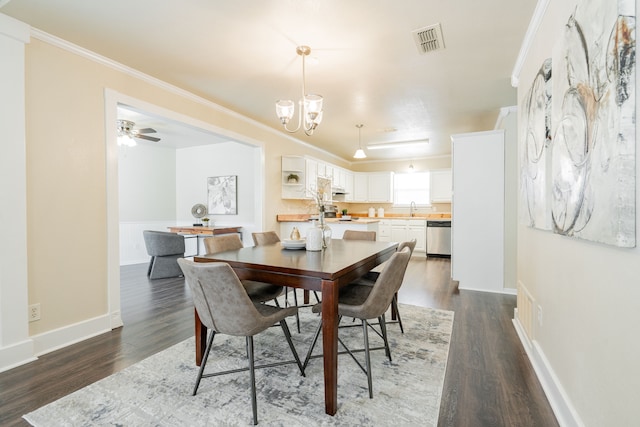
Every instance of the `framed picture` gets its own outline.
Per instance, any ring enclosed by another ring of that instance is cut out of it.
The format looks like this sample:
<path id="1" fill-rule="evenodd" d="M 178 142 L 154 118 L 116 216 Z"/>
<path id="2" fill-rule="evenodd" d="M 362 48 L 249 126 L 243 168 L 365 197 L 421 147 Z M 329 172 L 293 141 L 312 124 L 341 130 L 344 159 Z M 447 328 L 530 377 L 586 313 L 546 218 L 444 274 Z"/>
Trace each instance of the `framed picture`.
<path id="1" fill-rule="evenodd" d="M 207 178 L 208 204 L 208 214 L 237 215 L 237 176 L 232 175 L 230 176 L 225 176 L 211 177 Z"/>

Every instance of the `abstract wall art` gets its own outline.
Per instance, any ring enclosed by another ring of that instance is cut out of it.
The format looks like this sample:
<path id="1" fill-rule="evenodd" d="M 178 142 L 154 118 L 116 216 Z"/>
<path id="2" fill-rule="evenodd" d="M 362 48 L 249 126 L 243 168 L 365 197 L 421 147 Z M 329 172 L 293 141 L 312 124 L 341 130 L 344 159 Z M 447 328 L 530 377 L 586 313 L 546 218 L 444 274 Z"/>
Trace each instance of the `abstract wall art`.
<path id="1" fill-rule="evenodd" d="M 207 178 L 208 202 L 208 214 L 237 215 L 237 176 L 219 176 Z"/>
<path id="2" fill-rule="evenodd" d="M 520 153 L 520 223 L 533 227 L 547 230 L 551 230 L 551 219 L 548 187 L 550 180 L 550 152 L 549 147 L 551 139 L 551 60 L 549 57 L 543 64 L 536 75 L 532 84 L 523 101 L 520 111 L 521 135 L 520 140 L 524 142 Z"/>
<path id="3" fill-rule="evenodd" d="M 565 26 L 563 36 L 553 51 L 554 77 L 552 83 L 551 208 L 553 232 L 565 235 L 622 247 L 634 247 L 636 243 L 635 214 L 636 147 L 635 132 L 635 2 L 631 0 L 585 0 L 579 4 Z"/>

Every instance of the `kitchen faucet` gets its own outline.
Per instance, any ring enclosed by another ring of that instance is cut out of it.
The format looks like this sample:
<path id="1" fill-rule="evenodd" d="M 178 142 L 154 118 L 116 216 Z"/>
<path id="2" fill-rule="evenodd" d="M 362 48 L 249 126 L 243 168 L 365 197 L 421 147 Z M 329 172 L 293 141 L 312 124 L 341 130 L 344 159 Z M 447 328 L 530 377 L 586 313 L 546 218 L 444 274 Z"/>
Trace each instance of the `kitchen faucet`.
<path id="1" fill-rule="evenodd" d="M 413 201 L 411 201 L 410 206 L 410 217 L 414 217 L 416 208 L 416 203 Z"/>

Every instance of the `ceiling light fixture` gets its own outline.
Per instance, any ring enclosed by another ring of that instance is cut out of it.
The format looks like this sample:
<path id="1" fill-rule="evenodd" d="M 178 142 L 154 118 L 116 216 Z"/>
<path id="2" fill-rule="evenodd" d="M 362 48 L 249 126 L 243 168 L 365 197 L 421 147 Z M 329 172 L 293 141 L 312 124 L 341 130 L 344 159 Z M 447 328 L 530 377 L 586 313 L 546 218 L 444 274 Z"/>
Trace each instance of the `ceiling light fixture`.
<path id="1" fill-rule="evenodd" d="M 382 149 L 386 149 L 403 148 L 410 147 L 414 148 L 422 146 L 428 146 L 429 142 L 428 138 L 423 140 L 419 140 L 398 142 L 371 144 L 367 145 L 366 148 L 371 150 Z"/>
<path id="2" fill-rule="evenodd" d="M 137 145 L 136 141 L 132 138 L 132 132 L 135 124 L 133 122 L 126 120 L 117 120 L 117 133 L 118 131 L 117 141 L 119 146 L 133 147 Z"/>
<path id="3" fill-rule="evenodd" d="M 290 130 L 287 125 L 293 116 L 295 111 L 295 103 L 291 100 L 280 100 L 276 101 L 276 112 L 279 119 L 287 132 L 292 133 L 296 132 L 302 127 L 306 135 L 311 136 L 318 125 L 321 123 L 323 114 L 323 96 L 316 94 L 306 94 L 305 66 L 305 58 L 310 54 L 311 50 L 309 46 L 297 46 L 296 53 L 302 57 L 302 97 L 298 102 L 299 106 L 298 123 L 296 129 Z"/>
<path id="4" fill-rule="evenodd" d="M 365 153 L 361 147 L 361 129 L 363 126 L 363 124 L 355 124 L 358 129 L 358 148 L 353 157 L 357 159 L 362 159 L 367 157 Z"/>
<path id="5" fill-rule="evenodd" d="M 409 170 L 409 174 L 410 173 L 416 172 L 415 171 L 413 164 L 410 164 L 408 170 Z"/>

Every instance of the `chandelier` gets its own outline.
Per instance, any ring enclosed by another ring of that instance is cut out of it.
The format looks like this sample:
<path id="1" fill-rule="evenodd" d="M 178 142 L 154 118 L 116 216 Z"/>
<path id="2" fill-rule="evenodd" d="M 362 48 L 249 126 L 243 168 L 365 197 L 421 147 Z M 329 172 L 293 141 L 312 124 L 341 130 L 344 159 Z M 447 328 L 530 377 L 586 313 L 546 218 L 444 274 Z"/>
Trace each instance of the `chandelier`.
<path id="1" fill-rule="evenodd" d="M 316 128 L 322 122 L 323 108 L 323 96 L 316 94 L 307 94 L 306 90 L 305 71 L 305 57 L 309 55 L 311 51 L 310 47 L 306 46 L 298 46 L 296 49 L 297 54 L 302 57 L 302 98 L 298 101 L 299 107 L 297 127 L 292 130 L 287 127 L 295 112 L 295 105 L 293 100 L 280 100 L 276 101 L 276 112 L 279 119 L 287 132 L 292 133 L 297 132 L 301 127 L 306 135 L 311 136 Z"/>
<path id="2" fill-rule="evenodd" d="M 353 157 L 357 159 L 361 159 L 367 157 L 361 146 L 361 129 L 363 126 L 363 124 L 355 124 L 358 129 L 358 148 L 355 153 Z"/>

